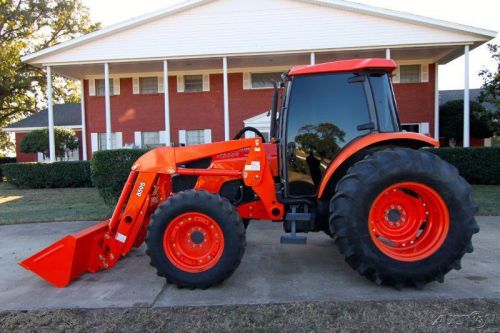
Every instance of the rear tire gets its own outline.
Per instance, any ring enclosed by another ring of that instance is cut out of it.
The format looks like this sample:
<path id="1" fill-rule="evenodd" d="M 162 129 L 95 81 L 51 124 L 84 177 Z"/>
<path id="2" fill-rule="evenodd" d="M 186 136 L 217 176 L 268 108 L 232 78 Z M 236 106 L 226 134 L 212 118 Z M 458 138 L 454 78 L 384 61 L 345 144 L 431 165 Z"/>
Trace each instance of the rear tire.
<path id="1" fill-rule="evenodd" d="M 471 237 L 480 230 L 474 218 L 477 207 L 471 200 L 471 187 L 458 173 L 457 169 L 432 153 L 403 148 L 395 148 L 375 152 L 353 165 L 337 185 L 336 192 L 330 203 L 330 232 L 336 236 L 335 243 L 349 265 L 362 275 L 378 284 L 390 285 L 399 288 L 403 286 L 415 286 L 419 288 L 435 280 L 443 282 L 445 274 L 454 269 L 460 269 L 460 262 L 465 253 L 472 253 Z M 410 238 L 401 237 L 407 232 Z"/>
<path id="2" fill-rule="evenodd" d="M 181 287 L 205 289 L 218 284 L 230 277 L 239 265 L 245 250 L 246 243 L 245 230 L 242 220 L 234 206 L 227 200 L 218 195 L 203 191 L 190 190 L 175 194 L 157 208 L 151 219 L 146 240 L 147 252 L 151 259 L 151 265 L 156 268 L 159 276 L 165 277 L 168 283 L 172 283 Z"/>

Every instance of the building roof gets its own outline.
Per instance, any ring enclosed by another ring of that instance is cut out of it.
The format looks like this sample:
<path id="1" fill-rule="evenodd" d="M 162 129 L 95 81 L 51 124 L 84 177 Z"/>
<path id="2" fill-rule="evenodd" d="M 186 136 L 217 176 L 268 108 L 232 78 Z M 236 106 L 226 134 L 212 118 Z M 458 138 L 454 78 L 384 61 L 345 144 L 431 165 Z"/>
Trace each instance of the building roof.
<path id="1" fill-rule="evenodd" d="M 439 104 L 442 105 L 448 102 L 456 100 L 464 100 L 464 90 L 443 90 L 439 92 Z M 481 93 L 482 89 L 470 89 L 470 99 L 473 101 L 477 101 Z M 484 108 L 491 111 L 497 111 L 496 107 L 493 104 L 485 102 L 486 103 L 481 103 Z"/>
<path id="2" fill-rule="evenodd" d="M 65 104 L 58 104 L 54 105 L 54 125 L 61 127 L 82 127 L 81 110 L 81 105 L 78 103 L 67 103 Z M 29 117 L 19 121 L 4 128 L 4 130 L 13 132 L 26 130 L 29 129 L 46 128 L 48 125 L 48 110 L 46 109 Z"/>
<path id="3" fill-rule="evenodd" d="M 354 60 L 337 61 L 315 65 L 299 66 L 294 66 L 288 74 L 291 76 L 325 73 L 343 72 L 347 72 L 365 70 L 369 69 L 386 71 L 392 73 L 397 67 L 396 63 L 392 60 L 382 59 L 358 59 Z"/>
<path id="4" fill-rule="evenodd" d="M 190 0 L 162 10 L 126 21 L 23 57 L 23 61 L 37 66 L 82 63 L 96 63 L 133 60 L 141 61 L 168 58 L 180 58 L 246 54 L 271 54 L 276 52 L 351 48 L 411 45 L 424 45 L 433 46 L 446 44 L 469 43 L 472 49 L 495 37 L 497 32 L 341 0 L 253 0 Z M 302 17 L 300 24 L 289 24 L 280 29 L 276 29 L 276 20 L 292 22 Z"/>

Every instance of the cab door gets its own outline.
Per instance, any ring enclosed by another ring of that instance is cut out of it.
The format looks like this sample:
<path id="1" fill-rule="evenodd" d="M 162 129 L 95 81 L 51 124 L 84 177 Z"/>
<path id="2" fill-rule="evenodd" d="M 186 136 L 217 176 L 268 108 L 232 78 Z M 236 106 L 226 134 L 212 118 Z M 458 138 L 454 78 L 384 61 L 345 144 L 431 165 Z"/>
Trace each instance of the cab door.
<path id="1" fill-rule="evenodd" d="M 292 198 L 303 197 L 315 197 L 322 178 L 327 168 L 343 147 L 357 137 L 368 134 L 374 126 L 371 117 L 366 95 L 366 80 L 363 74 L 349 73 L 328 74 L 294 77 L 289 87 L 289 95 L 284 122 L 285 128 L 282 136 L 284 153 L 283 170 L 286 178 L 285 195 Z"/>

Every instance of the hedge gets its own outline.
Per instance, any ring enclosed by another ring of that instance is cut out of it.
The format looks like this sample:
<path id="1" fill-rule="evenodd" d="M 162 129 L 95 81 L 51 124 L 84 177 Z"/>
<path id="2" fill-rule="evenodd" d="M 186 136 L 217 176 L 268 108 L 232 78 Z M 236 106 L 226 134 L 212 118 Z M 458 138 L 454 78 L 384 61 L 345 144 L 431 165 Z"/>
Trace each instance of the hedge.
<path id="1" fill-rule="evenodd" d="M 2 165 L 3 173 L 9 183 L 22 188 L 64 188 L 87 187 L 91 187 L 92 185 L 90 174 L 90 162 L 86 161 L 72 161 L 70 162 L 38 163 L 20 163 L 6 164 Z"/>
<path id="2" fill-rule="evenodd" d="M 430 151 L 456 167 L 464 178 L 471 184 L 500 185 L 500 147 L 490 147 L 488 148 L 446 148 L 430 149 Z"/>
<path id="3" fill-rule="evenodd" d="M 107 205 L 113 206 L 117 202 L 126 181 L 131 171 L 131 167 L 138 158 L 148 151 L 143 149 L 123 149 L 119 150 L 113 150 L 101 151 L 94 153 L 91 165 L 92 182 L 97 189 Z"/>
<path id="4" fill-rule="evenodd" d="M 114 150 L 95 152 L 91 165 L 92 181 L 107 204 L 112 206 L 117 202 L 127 178 L 135 161 L 144 154 L 148 150 L 138 149 L 125 149 L 121 150 Z M 500 148 L 440 148 L 438 149 L 429 149 L 429 151 L 437 155 L 457 167 L 461 175 L 465 178 L 472 184 L 479 184 L 500 185 Z"/>
<path id="5" fill-rule="evenodd" d="M 14 163 L 16 162 L 16 158 L 6 157 L 0 157 L 0 182 L 4 181 L 3 180 L 3 177 L 1 165 L 9 163 Z"/>

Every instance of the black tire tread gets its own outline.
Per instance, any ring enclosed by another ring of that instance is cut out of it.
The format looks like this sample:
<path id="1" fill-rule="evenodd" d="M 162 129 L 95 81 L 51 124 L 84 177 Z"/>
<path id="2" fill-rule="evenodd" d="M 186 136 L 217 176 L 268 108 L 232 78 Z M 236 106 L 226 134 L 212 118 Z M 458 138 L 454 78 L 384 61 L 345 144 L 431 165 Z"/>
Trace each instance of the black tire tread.
<path id="1" fill-rule="evenodd" d="M 148 232 L 146 238 L 147 247 L 146 254 L 151 258 L 150 265 L 154 267 L 157 271 L 157 275 L 165 278 L 168 283 L 177 285 L 179 288 L 200 289 L 206 289 L 219 284 L 226 280 L 232 275 L 239 265 L 244 254 L 246 245 L 246 239 L 245 228 L 242 219 L 233 205 L 226 199 L 217 194 L 215 194 L 202 190 L 187 190 L 176 194 L 172 196 L 158 207 L 151 217 L 151 222 L 148 227 Z M 239 242 L 238 251 L 236 259 L 226 271 L 224 275 L 220 276 L 217 280 L 199 282 L 195 284 L 187 283 L 173 275 L 169 275 L 161 269 L 154 259 L 153 253 L 160 250 L 151 246 L 151 238 L 154 233 L 158 232 L 156 221 L 160 220 L 168 210 L 170 210 L 185 201 L 209 201 L 214 207 L 218 207 L 220 211 L 224 212 L 228 219 L 237 219 L 236 227 L 236 231 Z"/>
<path id="2" fill-rule="evenodd" d="M 459 174 L 455 167 L 445 162 L 435 155 L 421 150 L 417 151 L 409 148 L 390 148 L 377 151 L 351 166 L 347 173 L 337 184 L 334 195 L 330 202 L 330 224 L 331 232 L 335 234 L 335 243 L 340 253 L 344 255 L 347 263 L 360 274 L 379 285 L 390 285 L 399 289 L 403 286 L 413 286 L 420 289 L 426 284 L 435 280 L 444 282 L 444 275 L 453 269 L 460 270 L 462 257 L 473 250 L 471 241 L 473 234 L 479 232 L 479 227 L 474 216 L 477 211 L 477 207 L 471 200 L 471 187 Z M 357 191 L 365 185 L 365 179 L 372 177 L 377 177 L 382 173 L 391 175 L 398 172 L 394 165 L 400 163 L 407 163 L 412 160 L 420 173 L 438 173 L 437 177 L 452 177 L 455 181 L 455 195 L 463 205 L 461 217 L 466 227 L 466 234 L 464 243 L 460 244 L 461 251 L 457 253 L 454 259 L 445 267 L 424 277 L 418 277 L 398 279 L 372 264 L 364 259 L 361 249 L 355 245 L 351 238 L 355 231 L 353 226 L 350 205 L 357 201 Z"/>

